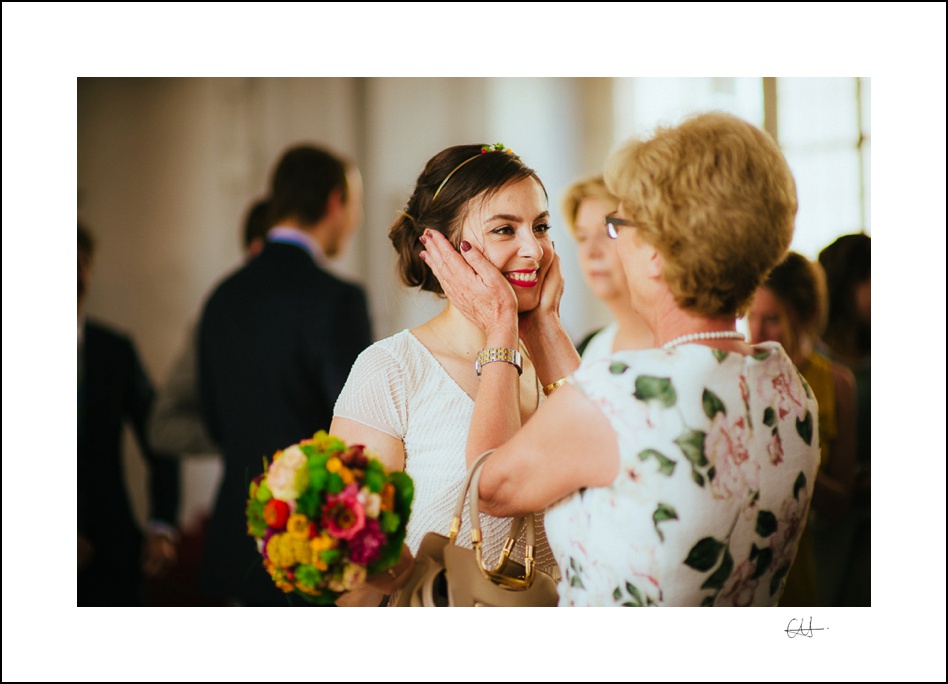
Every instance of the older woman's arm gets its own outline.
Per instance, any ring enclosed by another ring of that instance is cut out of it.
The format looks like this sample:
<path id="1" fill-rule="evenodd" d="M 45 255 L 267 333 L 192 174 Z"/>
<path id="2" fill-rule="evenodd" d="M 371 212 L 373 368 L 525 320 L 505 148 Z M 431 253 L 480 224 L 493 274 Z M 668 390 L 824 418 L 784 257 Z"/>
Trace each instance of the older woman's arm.
<path id="1" fill-rule="evenodd" d="M 619 471 L 619 454 L 616 434 L 606 416 L 579 390 L 567 383 L 550 396 L 531 419 L 511 439 L 499 444 L 482 468 L 479 490 L 483 512 L 499 517 L 520 515 L 543 509 L 567 495 L 585 487 L 607 486 L 613 482 Z"/>

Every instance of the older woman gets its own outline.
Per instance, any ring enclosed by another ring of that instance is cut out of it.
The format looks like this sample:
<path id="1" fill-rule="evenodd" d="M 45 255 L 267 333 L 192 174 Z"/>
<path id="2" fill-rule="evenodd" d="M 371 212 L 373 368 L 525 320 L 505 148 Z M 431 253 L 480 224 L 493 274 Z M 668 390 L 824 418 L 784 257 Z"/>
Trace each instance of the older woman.
<path id="1" fill-rule="evenodd" d="M 651 139 L 626 145 L 611 157 L 604 177 L 620 204 L 605 226 L 618 245 L 633 304 L 654 333 L 657 349 L 614 352 L 609 363 L 583 366 L 556 315 L 531 317 L 529 334 L 518 335 L 529 347 L 538 376 L 551 396 L 521 429 L 516 369 L 504 362 L 484 365 L 467 444 L 469 463 L 485 450 L 495 450 L 483 467 L 479 493 L 485 511 L 499 517 L 547 509 L 547 535 L 561 570 L 560 605 L 777 605 L 807 516 L 819 461 L 816 401 L 779 343 L 747 344 L 734 327 L 761 283 L 790 247 L 797 205 L 794 180 L 776 144 L 756 127 L 727 114 L 698 115 L 673 128 L 659 129 Z M 474 245 L 462 241 L 459 255 L 441 235 L 425 234 L 425 258 L 453 303 L 484 331 L 487 348 L 516 346 L 518 338 L 517 305 L 510 286 Z M 540 309 L 556 312 L 563 287 L 558 268 L 552 268 L 541 293 Z"/>

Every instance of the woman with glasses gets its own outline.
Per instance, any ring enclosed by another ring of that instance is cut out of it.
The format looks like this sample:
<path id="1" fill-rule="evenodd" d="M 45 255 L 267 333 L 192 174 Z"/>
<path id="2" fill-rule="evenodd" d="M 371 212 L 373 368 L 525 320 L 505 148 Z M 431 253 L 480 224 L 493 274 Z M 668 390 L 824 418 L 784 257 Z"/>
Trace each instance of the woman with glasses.
<path id="1" fill-rule="evenodd" d="M 616 210 L 619 201 L 609 192 L 601 175 L 575 182 L 567 191 L 562 207 L 569 228 L 578 245 L 579 263 L 587 285 L 594 296 L 607 306 L 613 318 L 612 322 L 588 335 L 576 346 L 585 363 L 600 360 L 620 349 L 644 349 L 652 346 L 652 333 L 629 301 L 628 288 L 615 243 L 603 229 L 603 218 Z"/>
<path id="2" fill-rule="evenodd" d="M 787 163 L 771 138 L 750 124 L 727 114 L 701 114 L 618 150 L 606 164 L 605 183 L 620 202 L 603 227 L 616 242 L 633 305 L 652 330 L 657 349 L 615 351 L 606 363 L 583 365 L 557 315 L 562 280 L 549 278 L 541 290 L 537 327 L 527 339 L 519 331 L 515 292 L 477 246 L 462 240 L 459 252 L 437 233 L 425 234 L 426 259 L 453 305 L 484 331 L 485 348 L 508 348 L 524 338 L 538 376 L 552 395 L 521 428 L 517 370 L 506 363 L 489 363 L 482 370 L 467 443 L 468 463 L 490 449 L 478 489 L 484 511 L 499 517 L 546 510 L 546 532 L 562 574 L 559 586 L 560 605 L 692 606 L 777 605 L 806 520 L 819 461 L 816 401 L 779 343 L 748 344 L 736 329 L 736 318 L 745 312 L 757 288 L 790 247 L 797 205 L 795 185 Z"/>

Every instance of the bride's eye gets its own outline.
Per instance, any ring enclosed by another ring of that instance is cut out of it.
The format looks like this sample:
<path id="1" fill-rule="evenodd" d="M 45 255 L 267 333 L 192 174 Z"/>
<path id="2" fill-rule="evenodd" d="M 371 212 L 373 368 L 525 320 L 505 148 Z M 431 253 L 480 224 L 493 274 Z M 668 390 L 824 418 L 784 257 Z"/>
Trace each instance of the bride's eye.
<path id="1" fill-rule="evenodd" d="M 514 229 L 509 225 L 503 225 L 490 231 L 491 234 L 506 236 L 514 234 Z"/>
<path id="2" fill-rule="evenodd" d="M 544 223 L 536 226 L 533 229 L 535 233 L 544 234 L 548 233 L 551 229 L 551 225 Z"/>

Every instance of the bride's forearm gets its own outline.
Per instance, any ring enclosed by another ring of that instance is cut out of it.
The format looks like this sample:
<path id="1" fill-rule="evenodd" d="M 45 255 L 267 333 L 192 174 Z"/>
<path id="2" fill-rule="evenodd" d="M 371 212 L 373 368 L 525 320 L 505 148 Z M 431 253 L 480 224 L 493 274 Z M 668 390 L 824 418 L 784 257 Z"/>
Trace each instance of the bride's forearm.
<path id="1" fill-rule="evenodd" d="M 466 460 L 468 467 L 480 453 L 496 447 L 510 439 L 520 427 L 520 386 L 518 369 L 513 364 L 505 362 L 493 362 L 483 365 L 469 431 L 466 453 Z M 489 332 L 485 344 L 485 349 L 500 348 L 518 350 L 519 339 L 516 325 L 505 325 Z"/>

